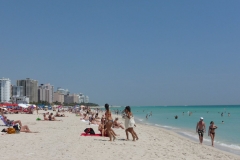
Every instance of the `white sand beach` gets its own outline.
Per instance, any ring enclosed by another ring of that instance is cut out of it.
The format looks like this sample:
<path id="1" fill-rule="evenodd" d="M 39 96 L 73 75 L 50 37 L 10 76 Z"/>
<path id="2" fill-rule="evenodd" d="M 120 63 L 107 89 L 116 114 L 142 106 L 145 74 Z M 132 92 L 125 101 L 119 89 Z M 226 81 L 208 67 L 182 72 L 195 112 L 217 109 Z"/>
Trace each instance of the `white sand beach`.
<path id="1" fill-rule="evenodd" d="M 196 160 L 194 159 L 209 160 L 217 159 L 226 160 L 240 160 L 240 156 L 225 152 L 206 145 L 200 145 L 199 143 L 192 141 L 173 132 L 161 128 L 138 124 L 134 129 L 137 133 L 139 137 L 139 141 L 125 141 L 126 136 L 124 129 L 113 129 L 118 134 L 120 134 L 114 142 L 109 142 L 109 137 L 84 137 L 79 135 L 83 132 L 85 128 L 92 127 L 96 133 L 99 133 L 96 125 L 88 125 L 88 123 L 80 121 L 80 118 L 74 114 L 65 112 L 68 117 L 57 117 L 57 119 L 61 119 L 64 121 L 36 121 L 37 116 L 35 111 L 34 115 L 22 114 L 6 114 L 7 117 L 12 120 L 21 120 L 24 125 L 28 125 L 31 131 L 38 131 L 41 133 L 30 133 L 6 134 L 1 132 L 0 141 L 0 146 L 1 160 L 20 159 L 24 159 L 28 160 L 35 159 L 43 160 L 50 159 L 55 160 L 59 159 L 64 160 L 77 160 L 81 159 L 88 160 L 97 160 L 95 159 L 103 160 L 108 159 L 137 160 L 146 159 L 150 160 L 163 159 L 180 160 L 178 159 L 189 160 Z M 119 116 L 118 115 L 120 121 L 124 121 Z M 38 116 L 42 119 L 42 114 Z M 0 126 L 1 131 L 4 127 Z M 129 138 L 132 139 L 131 135 Z"/>

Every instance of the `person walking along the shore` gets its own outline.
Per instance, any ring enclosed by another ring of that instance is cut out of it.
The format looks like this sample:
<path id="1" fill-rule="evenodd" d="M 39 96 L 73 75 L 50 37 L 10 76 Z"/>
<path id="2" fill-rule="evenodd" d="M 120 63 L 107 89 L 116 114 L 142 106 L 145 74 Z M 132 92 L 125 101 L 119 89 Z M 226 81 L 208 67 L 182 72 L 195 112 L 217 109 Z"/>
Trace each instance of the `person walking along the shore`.
<path id="1" fill-rule="evenodd" d="M 131 112 L 131 110 L 130 106 L 126 106 L 125 109 L 126 116 L 125 119 L 125 128 L 127 140 L 129 140 L 128 133 L 129 132 L 132 134 L 133 140 L 134 141 L 139 139 L 136 133 L 133 128 L 135 125 L 136 127 L 133 115 Z"/>
<path id="2" fill-rule="evenodd" d="M 212 137 L 211 138 L 212 145 L 214 148 L 214 143 L 215 133 L 215 129 L 217 129 L 217 126 L 215 126 L 213 121 L 211 121 L 210 124 L 208 132 L 208 136 Z"/>
<path id="3" fill-rule="evenodd" d="M 204 124 L 203 120 L 203 117 L 200 117 L 200 121 L 198 122 L 196 127 L 196 131 L 199 135 L 199 140 L 201 145 L 203 141 L 203 139 L 204 132 L 206 132 L 205 122 Z"/>
<path id="4" fill-rule="evenodd" d="M 111 115 L 111 111 L 109 109 L 109 105 L 107 104 L 105 104 L 105 110 L 106 108 L 105 116 L 106 120 L 105 118 L 106 125 L 107 133 L 109 136 L 110 137 L 110 141 L 112 141 L 112 137 L 113 137 L 113 141 L 116 139 L 115 134 L 114 136 L 112 128 L 113 122 L 113 120 Z"/>

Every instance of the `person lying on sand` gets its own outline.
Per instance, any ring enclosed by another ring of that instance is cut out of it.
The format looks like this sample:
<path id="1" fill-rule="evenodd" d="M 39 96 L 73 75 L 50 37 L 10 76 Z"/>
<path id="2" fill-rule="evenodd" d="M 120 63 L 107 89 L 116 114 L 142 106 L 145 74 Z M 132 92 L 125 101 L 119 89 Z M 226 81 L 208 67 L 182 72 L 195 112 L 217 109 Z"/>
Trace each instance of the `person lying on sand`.
<path id="1" fill-rule="evenodd" d="M 82 118 L 80 118 L 80 120 L 84 120 L 88 121 L 89 120 L 89 116 L 86 114 L 82 114 L 85 116 Z"/>
<path id="2" fill-rule="evenodd" d="M 26 125 L 22 126 L 21 127 L 20 132 L 31 133 L 40 133 L 38 132 L 34 132 L 30 131 L 29 127 Z M 8 132 L 8 128 L 5 128 L 1 131 L 4 132 Z"/>
<path id="3" fill-rule="evenodd" d="M 95 119 L 101 119 L 98 115 L 98 113 L 95 114 Z"/>
<path id="4" fill-rule="evenodd" d="M 53 113 L 51 113 L 48 117 L 49 121 L 62 121 L 60 120 L 55 119 L 55 116 L 54 118 Z"/>
<path id="5" fill-rule="evenodd" d="M 92 124 L 97 124 L 97 125 L 101 124 L 101 122 L 96 120 L 94 117 L 92 120 L 91 118 L 91 122 L 90 120 L 89 125 Z"/>
<path id="6" fill-rule="evenodd" d="M 123 129 L 125 128 L 118 122 L 118 118 L 115 118 L 114 122 L 113 123 L 113 128 L 119 128 L 119 127 Z"/>
<path id="7" fill-rule="evenodd" d="M 65 115 L 63 114 L 59 114 L 57 111 L 55 116 L 58 117 L 65 117 Z"/>

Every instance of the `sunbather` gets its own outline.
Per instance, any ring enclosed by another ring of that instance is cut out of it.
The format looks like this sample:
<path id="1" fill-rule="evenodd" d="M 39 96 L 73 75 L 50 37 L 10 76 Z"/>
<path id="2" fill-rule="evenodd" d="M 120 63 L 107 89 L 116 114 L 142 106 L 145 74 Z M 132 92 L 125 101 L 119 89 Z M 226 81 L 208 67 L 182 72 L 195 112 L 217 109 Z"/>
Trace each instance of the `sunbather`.
<path id="1" fill-rule="evenodd" d="M 30 131 L 29 127 L 26 125 L 25 125 L 21 127 L 20 132 L 31 133 L 40 133 L 38 132 L 34 132 Z"/>
<path id="2" fill-rule="evenodd" d="M 49 119 L 46 114 L 47 113 L 43 113 L 43 117 L 45 121 L 49 121 Z"/>
<path id="3" fill-rule="evenodd" d="M 65 115 L 63 114 L 59 114 L 57 111 L 55 116 L 58 117 L 65 117 Z"/>
<path id="4" fill-rule="evenodd" d="M 49 118 L 49 121 L 62 121 L 60 120 L 55 119 L 54 115 L 53 117 L 53 113 L 51 113 L 48 118 Z"/>
<path id="5" fill-rule="evenodd" d="M 22 124 L 20 120 L 14 120 L 16 121 L 12 120 L 6 119 L 8 118 L 4 115 L 3 110 L 2 108 L 1 110 L 1 116 L 3 117 L 2 120 L 3 121 L 5 125 L 9 126 L 13 125 L 17 123 L 19 123 L 20 126 L 22 126 Z"/>
<path id="6" fill-rule="evenodd" d="M 100 132 L 102 136 L 106 136 L 106 129 L 105 129 L 103 124 L 101 124 L 103 123 L 99 124 L 98 129 Z"/>
<path id="7" fill-rule="evenodd" d="M 89 120 L 89 116 L 86 114 L 82 114 L 84 115 L 84 117 L 79 119 L 82 120 L 87 120 L 85 121 Z"/>
<path id="8" fill-rule="evenodd" d="M 97 125 L 101 124 L 101 122 L 96 120 L 94 117 L 91 121 L 91 122 L 88 123 L 91 124 L 97 124 Z"/>
<path id="9" fill-rule="evenodd" d="M 107 130 L 106 125 L 105 125 L 102 123 L 103 121 L 99 124 L 98 129 L 100 132 L 102 136 L 110 137 L 109 136 Z M 112 130 L 111 133 L 112 134 L 115 136 L 120 136 L 118 135 Z"/>
<path id="10" fill-rule="evenodd" d="M 20 132 L 31 133 L 40 133 L 38 132 L 34 132 L 30 131 L 29 127 L 26 125 L 22 126 L 21 127 Z M 8 130 L 8 128 L 6 128 L 1 131 L 3 132 L 7 132 Z"/>
<path id="11" fill-rule="evenodd" d="M 119 128 L 119 127 L 123 129 L 125 128 L 118 122 L 118 118 L 115 118 L 114 122 L 113 123 L 113 128 Z"/>

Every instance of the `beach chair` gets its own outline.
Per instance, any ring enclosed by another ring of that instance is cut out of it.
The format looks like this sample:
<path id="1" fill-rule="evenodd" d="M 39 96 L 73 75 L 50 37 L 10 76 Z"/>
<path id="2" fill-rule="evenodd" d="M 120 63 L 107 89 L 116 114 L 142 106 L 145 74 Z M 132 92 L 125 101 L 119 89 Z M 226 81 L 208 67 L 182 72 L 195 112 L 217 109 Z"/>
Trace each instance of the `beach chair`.
<path id="1" fill-rule="evenodd" d="M 0 118 L 4 124 L 4 125 L 1 126 L 13 126 L 13 122 L 12 124 L 13 121 L 8 121 L 7 123 L 1 115 L 0 114 Z"/>

